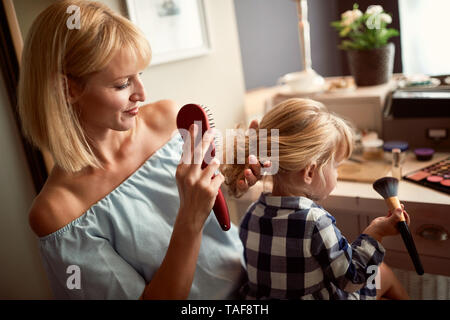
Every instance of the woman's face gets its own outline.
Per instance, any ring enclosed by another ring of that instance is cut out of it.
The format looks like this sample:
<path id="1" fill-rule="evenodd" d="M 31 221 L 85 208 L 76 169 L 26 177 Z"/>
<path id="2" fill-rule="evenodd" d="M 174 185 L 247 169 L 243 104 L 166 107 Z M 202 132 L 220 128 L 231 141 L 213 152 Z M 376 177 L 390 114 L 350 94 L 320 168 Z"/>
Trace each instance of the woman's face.
<path id="1" fill-rule="evenodd" d="M 80 119 L 84 128 L 94 132 L 100 132 L 109 129 L 120 131 L 125 131 L 131 129 L 135 123 L 135 116 L 138 114 L 139 102 L 143 102 L 146 98 L 143 84 L 140 78 L 141 71 L 140 67 L 127 50 L 120 50 L 113 58 L 106 68 L 90 77 L 87 81 L 83 92 L 76 96 L 74 104 L 80 113 Z"/>

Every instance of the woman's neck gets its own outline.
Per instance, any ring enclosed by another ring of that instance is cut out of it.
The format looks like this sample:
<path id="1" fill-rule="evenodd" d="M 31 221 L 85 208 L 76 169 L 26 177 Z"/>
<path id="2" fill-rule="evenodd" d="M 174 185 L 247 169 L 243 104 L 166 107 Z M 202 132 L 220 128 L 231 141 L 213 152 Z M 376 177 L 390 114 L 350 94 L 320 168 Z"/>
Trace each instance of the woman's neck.
<path id="1" fill-rule="evenodd" d="M 105 165 L 107 165 L 114 162 L 114 159 L 123 155 L 127 154 L 135 138 L 137 130 L 138 123 L 138 119 L 136 119 L 136 126 L 126 131 L 116 131 L 111 129 L 100 131 L 90 130 L 86 130 L 89 137 L 89 142 L 94 152 L 101 162 Z"/>

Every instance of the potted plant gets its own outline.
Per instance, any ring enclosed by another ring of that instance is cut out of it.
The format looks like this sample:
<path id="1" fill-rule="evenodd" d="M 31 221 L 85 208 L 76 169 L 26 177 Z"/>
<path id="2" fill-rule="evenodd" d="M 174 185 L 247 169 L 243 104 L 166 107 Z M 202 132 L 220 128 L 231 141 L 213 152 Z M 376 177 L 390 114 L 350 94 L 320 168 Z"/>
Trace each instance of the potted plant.
<path id="1" fill-rule="evenodd" d="M 339 36 L 344 38 L 338 48 L 346 51 L 350 69 L 357 85 L 362 86 L 378 85 L 388 82 L 392 75 L 395 50 L 393 43 L 388 42 L 390 38 L 399 35 L 398 30 L 386 26 L 392 22 L 392 17 L 384 11 L 381 5 L 373 5 L 368 7 L 365 13 L 360 12 L 358 4 L 354 3 L 353 10 L 348 10 L 341 15 L 341 20 L 332 22 L 331 25 L 339 32 Z"/>

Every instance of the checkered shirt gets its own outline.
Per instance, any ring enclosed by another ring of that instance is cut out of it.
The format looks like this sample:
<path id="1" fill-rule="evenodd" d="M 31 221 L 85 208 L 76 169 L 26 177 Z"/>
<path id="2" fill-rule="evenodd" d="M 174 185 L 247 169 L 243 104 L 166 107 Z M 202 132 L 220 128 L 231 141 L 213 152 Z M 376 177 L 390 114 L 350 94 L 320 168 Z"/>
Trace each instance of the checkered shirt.
<path id="1" fill-rule="evenodd" d="M 335 218 L 324 209 L 306 197 L 275 197 L 268 193 L 262 193 L 258 201 L 252 204 L 243 218 L 240 228 L 240 238 L 243 243 L 248 275 L 248 282 L 241 291 L 247 299 L 376 299 L 375 281 L 369 287 L 367 281 L 374 272 L 368 272 L 368 266 L 378 266 L 383 260 L 385 251 L 381 244 L 366 234 L 361 234 L 351 245 L 341 234 L 335 223 Z"/>

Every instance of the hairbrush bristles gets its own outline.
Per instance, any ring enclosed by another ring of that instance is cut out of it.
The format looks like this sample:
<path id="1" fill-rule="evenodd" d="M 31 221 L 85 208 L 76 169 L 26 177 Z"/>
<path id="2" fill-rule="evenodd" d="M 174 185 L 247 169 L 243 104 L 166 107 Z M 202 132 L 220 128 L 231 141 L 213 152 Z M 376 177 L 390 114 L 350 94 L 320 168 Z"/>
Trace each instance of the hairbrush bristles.
<path id="1" fill-rule="evenodd" d="M 201 106 L 205 112 L 207 116 L 208 121 L 211 128 L 215 128 L 215 124 L 213 115 L 212 114 L 212 113 L 209 108 L 203 105 L 201 105 Z"/>
<path id="2" fill-rule="evenodd" d="M 373 183 L 373 188 L 385 199 L 392 197 L 397 196 L 398 190 L 398 179 L 397 179 L 393 177 L 384 177 L 377 180 Z"/>
<path id="3" fill-rule="evenodd" d="M 209 108 L 203 105 L 200 105 L 200 106 L 205 112 L 207 116 L 207 119 L 209 123 L 209 127 L 211 128 L 215 128 L 215 124 L 213 115 Z M 218 151 L 220 155 L 220 145 L 218 142 L 217 134 L 214 138 L 214 143 L 216 151 L 217 153 Z"/>

